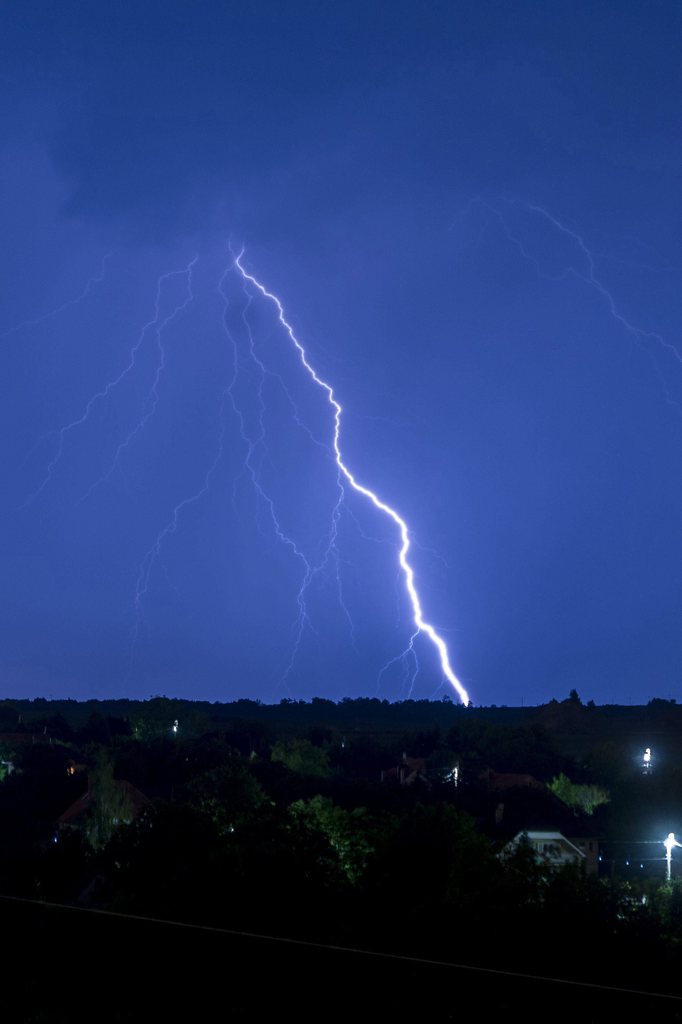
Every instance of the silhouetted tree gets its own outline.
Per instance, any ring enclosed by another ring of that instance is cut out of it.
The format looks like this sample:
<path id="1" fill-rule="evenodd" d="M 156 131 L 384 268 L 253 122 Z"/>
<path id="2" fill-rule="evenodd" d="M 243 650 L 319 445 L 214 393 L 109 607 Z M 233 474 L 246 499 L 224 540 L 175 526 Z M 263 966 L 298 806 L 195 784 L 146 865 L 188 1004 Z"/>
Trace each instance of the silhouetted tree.
<path id="1" fill-rule="evenodd" d="M 277 741 L 272 750 L 272 760 L 283 764 L 291 771 L 303 775 L 308 775 L 323 778 L 329 777 L 330 772 L 328 758 L 324 751 L 306 739 L 294 739 L 283 741 Z"/>

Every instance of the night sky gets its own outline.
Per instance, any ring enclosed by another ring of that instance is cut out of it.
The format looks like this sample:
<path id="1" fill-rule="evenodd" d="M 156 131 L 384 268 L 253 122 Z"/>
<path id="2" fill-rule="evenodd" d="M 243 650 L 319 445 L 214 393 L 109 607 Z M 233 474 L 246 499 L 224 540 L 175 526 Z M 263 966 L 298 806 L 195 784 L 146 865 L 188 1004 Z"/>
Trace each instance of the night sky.
<path id="1" fill-rule="evenodd" d="M 88 697 L 170 695 L 221 700 L 360 696 L 438 698 L 447 693 L 433 647 L 423 635 L 405 659 L 412 618 L 397 563 L 398 530 L 358 494 L 340 498 L 331 446 L 334 414 L 276 319 L 276 307 L 240 278 L 233 257 L 280 299 L 309 360 L 343 405 L 342 448 L 354 474 L 407 520 L 414 543 L 411 555 L 425 615 L 447 642 L 453 667 L 475 704 L 533 704 L 577 690 L 583 699 L 626 703 L 679 695 L 682 664 L 682 268 L 681 7 L 675 3 L 306 2 L 89 4 L 5 3 L 0 14 L 0 361 L 1 367 L 0 696 Z"/>

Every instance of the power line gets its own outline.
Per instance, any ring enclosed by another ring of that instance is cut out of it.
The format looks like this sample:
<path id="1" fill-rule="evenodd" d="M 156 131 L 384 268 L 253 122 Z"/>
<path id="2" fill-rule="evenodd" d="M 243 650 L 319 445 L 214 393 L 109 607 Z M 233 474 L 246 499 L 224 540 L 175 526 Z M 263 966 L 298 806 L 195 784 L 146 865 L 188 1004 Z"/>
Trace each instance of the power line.
<path id="1" fill-rule="evenodd" d="M 387 952 L 317 942 L 310 940 L 250 932 L 209 925 L 163 919 L 145 915 L 137 915 L 97 908 L 78 906 L 0 894 L 0 900 L 51 909 L 72 911 L 82 913 L 223 935 L 232 937 L 273 942 L 288 945 L 363 956 L 374 958 L 497 976 L 609 992 L 614 994 L 653 997 L 682 1003 L 682 996 L 562 978 L 550 977 L 488 967 L 442 961 Z"/>

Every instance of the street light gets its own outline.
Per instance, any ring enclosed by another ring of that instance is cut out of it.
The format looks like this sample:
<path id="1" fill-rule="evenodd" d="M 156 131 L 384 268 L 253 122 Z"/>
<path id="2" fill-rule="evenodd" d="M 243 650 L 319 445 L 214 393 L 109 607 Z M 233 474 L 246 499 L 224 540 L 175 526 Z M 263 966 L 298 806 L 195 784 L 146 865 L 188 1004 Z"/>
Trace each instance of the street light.
<path id="1" fill-rule="evenodd" d="M 671 878 L 672 851 L 674 847 L 682 847 L 682 844 L 675 839 L 675 835 L 671 831 L 664 843 L 666 851 L 666 880 L 669 882 Z"/>

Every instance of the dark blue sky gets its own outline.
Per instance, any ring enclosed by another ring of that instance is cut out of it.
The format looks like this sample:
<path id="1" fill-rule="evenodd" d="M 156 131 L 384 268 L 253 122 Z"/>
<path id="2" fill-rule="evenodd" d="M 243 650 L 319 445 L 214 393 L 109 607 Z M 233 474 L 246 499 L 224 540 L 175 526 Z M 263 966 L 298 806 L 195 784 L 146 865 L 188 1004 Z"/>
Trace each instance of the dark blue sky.
<path id="1" fill-rule="evenodd" d="M 136 5 L 10 2 L 0 11 L 0 354 L 1 372 L 0 695 L 143 696 L 158 693 L 216 699 L 370 695 L 392 698 L 445 693 L 433 649 L 423 636 L 415 642 L 419 663 L 395 661 L 410 639 L 410 610 L 396 572 L 396 530 L 356 495 L 337 510 L 335 547 L 328 546 L 337 497 L 328 409 L 261 295 L 244 293 L 229 252 L 246 246 L 245 266 L 279 296 L 318 373 L 333 384 L 345 411 L 343 448 L 352 470 L 406 518 L 416 542 L 413 559 L 425 615 L 446 637 L 453 665 L 475 703 L 537 703 L 576 688 L 586 700 L 630 702 L 678 695 L 682 658 L 682 406 L 681 9 L 676 3 L 313 3 L 142 3 Z M 294 658 L 304 561 L 319 567 L 305 593 L 306 618 Z M 290 543 L 278 542 L 273 516 Z"/>

